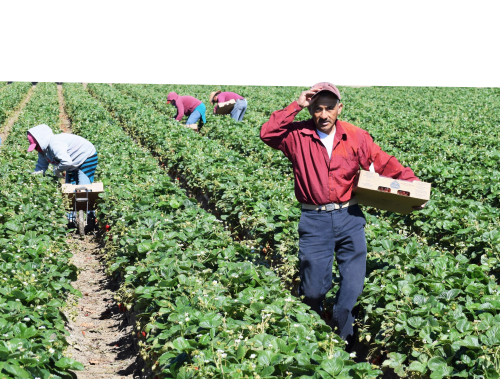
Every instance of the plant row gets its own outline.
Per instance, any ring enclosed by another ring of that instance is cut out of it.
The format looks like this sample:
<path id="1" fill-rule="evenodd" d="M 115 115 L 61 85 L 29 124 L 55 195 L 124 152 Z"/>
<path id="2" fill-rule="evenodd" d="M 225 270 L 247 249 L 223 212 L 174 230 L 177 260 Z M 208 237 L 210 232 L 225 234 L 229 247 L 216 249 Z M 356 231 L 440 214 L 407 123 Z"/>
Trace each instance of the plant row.
<path id="1" fill-rule="evenodd" d="M 422 180 L 431 182 L 433 186 L 445 195 L 484 202 L 495 207 L 499 206 L 500 196 L 499 172 L 500 154 L 497 141 L 500 136 L 497 126 L 500 120 L 498 89 L 464 89 L 460 88 L 444 89 L 420 88 L 401 89 L 389 88 L 342 88 L 344 108 L 341 119 L 362 127 L 370 132 L 383 148 L 414 169 Z M 227 116 L 215 116 L 208 121 L 204 132 L 211 138 L 219 140 L 223 144 L 246 154 L 256 154 L 257 159 L 266 162 L 271 150 L 263 146 L 259 137 L 260 125 L 267 121 L 271 110 L 281 109 L 296 99 L 301 90 L 292 87 L 288 89 L 267 87 L 250 90 L 246 87 L 237 87 L 236 90 L 248 97 L 251 105 L 248 111 L 251 117 L 248 122 L 236 123 Z M 160 104 L 170 87 L 154 85 L 120 85 L 120 89 L 126 90 L 133 96 L 147 93 L 151 104 L 161 111 Z M 182 86 L 175 89 L 180 93 L 191 92 L 195 97 L 204 98 L 208 90 L 205 86 Z M 273 164 L 282 167 L 281 154 L 274 154 Z M 308 118 L 308 111 L 302 111 L 296 120 Z M 281 98 L 281 102 L 272 101 L 272 98 Z M 411 130 L 411 133 L 402 133 L 401 130 Z"/>
<path id="2" fill-rule="evenodd" d="M 483 255 L 481 262 L 473 271 L 469 258 L 463 255 L 458 256 L 431 248 L 413 238 L 408 238 L 402 229 L 400 235 L 392 233 L 387 220 L 381 217 L 369 216 L 371 222 L 367 232 L 371 252 L 368 264 L 373 284 L 367 286 L 361 300 L 365 308 L 365 316 L 362 337 L 375 342 L 393 353 L 387 363 L 396 367 L 400 373 L 404 370 L 425 372 L 430 369 L 437 376 L 448 371 L 458 374 L 465 374 L 469 367 L 460 360 L 468 354 L 473 356 L 467 362 L 472 362 L 472 370 L 486 371 L 494 367 L 494 350 L 498 344 L 497 339 L 475 352 L 467 342 L 470 330 L 454 334 L 454 348 L 444 351 L 442 344 L 421 334 L 399 334 L 401 324 L 386 322 L 384 315 L 397 310 L 396 305 L 408 304 L 408 308 L 403 309 L 408 318 L 422 316 L 416 309 L 426 303 L 421 327 L 425 325 L 432 329 L 433 336 L 441 336 L 456 327 L 457 318 L 465 322 L 475 322 L 477 313 L 464 307 L 470 303 L 472 308 L 488 307 L 488 300 L 498 298 L 495 277 L 490 277 L 492 268 L 497 264 L 496 260 Z M 147 109 L 132 99 L 119 94 L 108 87 L 93 84 L 90 89 L 113 113 L 123 124 L 130 134 L 161 156 L 166 164 L 183 173 L 191 185 L 198 186 L 197 178 L 210 176 L 213 182 L 204 186 L 219 206 L 218 200 L 229 196 L 225 191 L 245 192 L 245 187 L 254 179 L 250 174 L 243 180 L 232 182 L 233 189 L 220 186 L 214 190 L 214 184 L 226 179 L 219 174 L 231 170 L 234 178 L 247 168 L 238 167 L 237 163 L 244 165 L 249 161 L 237 160 L 231 152 L 223 150 L 213 142 L 188 131 L 184 131 L 175 123 Z M 440 262 L 449 262 L 439 271 L 430 271 L 421 264 L 422 255 Z M 408 284 L 409 292 L 402 292 L 393 286 L 383 289 L 394 281 Z M 248 197 L 252 204 L 259 204 L 259 196 L 266 197 L 265 190 L 253 192 L 254 198 Z M 272 213 L 280 208 L 256 209 L 252 212 Z M 226 163 L 217 166 L 219 177 L 214 172 L 214 165 L 224 158 Z M 297 245 L 293 234 L 285 246 Z M 444 277 L 464 277 L 468 280 L 451 279 L 443 282 Z M 425 350 L 424 354 L 413 353 L 412 347 Z M 264 173 L 260 170 L 255 173 L 264 182 Z M 490 316 L 496 316 L 496 309 L 492 306 Z M 482 288 L 477 292 L 469 294 L 474 287 Z M 403 360 L 396 364 L 396 358 L 405 356 Z M 439 312 L 433 312 L 434 305 L 438 306 Z M 244 218 L 249 216 L 242 212 L 239 217 Z M 228 167 L 231 162 L 236 162 L 235 166 Z M 445 360 L 448 364 L 442 365 L 440 360 Z M 284 206 L 294 207 L 292 202 Z M 205 155 L 195 154 L 201 150 Z M 454 311 L 460 308 L 460 315 Z M 491 326 L 496 328 L 496 320 Z M 287 254 L 295 253 L 290 249 Z M 457 296 L 456 303 L 451 302 Z M 407 278 L 414 278 L 410 283 Z M 199 171 L 196 176 L 191 173 Z"/>
<path id="3" fill-rule="evenodd" d="M 498 89 L 446 88 L 347 88 L 341 88 L 345 107 L 340 117 L 369 131 L 377 142 L 381 142 L 386 150 L 417 170 L 422 179 L 430 182 L 443 193 L 469 199 L 484 201 L 498 208 L 500 197 L 500 188 L 498 184 L 500 156 L 497 142 L 500 135 L 497 127 L 500 120 Z M 225 116 L 210 117 L 203 132 L 211 138 L 216 138 L 223 144 L 246 154 L 260 153 L 256 157 L 265 162 L 270 150 L 260 143 L 259 135 L 260 125 L 267 121 L 271 112 L 283 108 L 295 100 L 302 89 L 293 87 L 253 87 L 237 86 L 233 89 L 246 97 L 250 105 L 243 123 L 238 123 Z M 155 106 L 161 113 L 174 107 L 167 108 L 164 102 L 167 92 L 172 90 L 171 86 L 122 84 L 117 87 L 135 97 L 147 98 L 146 104 Z M 172 86 L 181 94 L 189 94 L 203 100 L 212 89 L 206 86 Z M 286 167 L 278 158 L 282 154 L 276 154 L 273 164 Z M 308 118 L 308 111 L 298 114 L 297 120 Z M 242 138 L 226 138 L 235 134 Z M 402 133 L 401 130 L 411 130 L 411 133 Z"/>
<path id="4" fill-rule="evenodd" d="M 17 82 L 8 86 L 1 91 L 0 92 L 0 126 L 4 123 L 9 115 L 19 104 L 32 86 L 31 83 L 21 82 Z"/>
<path id="5" fill-rule="evenodd" d="M 418 177 L 433 183 L 432 200 L 423 211 L 406 216 L 383 212 L 394 227 L 403 228 L 445 248 L 456 250 L 475 258 L 478 263 L 480 255 L 485 253 L 492 257 L 500 259 L 500 234 L 497 226 L 500 221 L 500 209 L 493 204 L 481 198 L 471 198 L 465 194 L 449 194 L 448 188 L 463 189 L 467 186 L 468 181 L 462 176 L 466 184 L 459 186 L 453 181 L 440 185 L 439 181 L 444 181 L 449 170 L 454 170 L 451 163 L 433 159 L 420 152 L 426 145 L 425 139 L 420 141 L 419 156 L 414 156 L 405 151 L 392 151 L 391 138 L 384 138 L 380 144 L 405 164 L 413 167 Z M 224 146 L 241 154 L 254 163 L 254 167 L 259 165 L 272 169 L 265 175 L 276 182 L 287 180 L 291 174 L 290 164 L 283 154 L 264 145 L 259 138 L 260 127 L 268 118 L 267 114 L 269 99 L 262 92 L 256 91 L 262 95 L 260 102 L 256 96 L 250 96 L 252 105 L 250 112 L 259 121 L 256 125 L 255 120 L 238 123 L 228 117 L 213 116 L 207 119 L 207 124 L 202 129 L 202 134 Z M 156 108 L 160 113 L 165 111 L 160 106 L 170 88 L 153 85 L 136 85 L 124 84 L 117 87 L 138 100 Z M 474 173 L 474 188 L 495 187 L 494 193 L 498 194 L 499 185 L 494 179 L 495 171 L 490 167 L 483 169 L 492 174 L 493 178 L 487 178 L 486 173 Z M 204 86 L 185 86 L 177 89 L 181 93 L 189 92 L 199 97 L 203 91 L 207 91 Z M 346 104 L 354 103 L 347 109 L 363 109 L 362 98 L 349 99 L 351 92 L 346 89 Z M 371 125 L 366 129 L 372 132 L 384 128 L 386 120 L 378 124 Z M 297 89 L 290 88 L 285 101 L 293 101 L 291 94 L 297 95 Z M 440 165 L 442 173 L 433 170 L 430 176 L 428 170 L 431 165 Z M 283 88 L 266 87 L 267 92 L 276 91 L 282 94 Z M 296 119 L 309 118 L 307 111 L 302 111 Z M 349 112 L 341 117 L 351 121 L 352 117 Z M 244 86 L 241 93 L 248 97 Z M 381 214 L 374 210 L 367 210 L 373 214 Z M 353 119 L 356 123 L 361 120 Z"/>
<path id="6" fill-rule="evenodd" d="M 26 131 L 37 124 L 44 123 L 51 126 L 59 125 L 59 107 L 56 84 L 39 83 L 30 99 L 0 150 L 0 378 L 73 378 L 74 374 L 68 370 L 83 369 L 82 365 L 64 356 L 63 352 L 67 346 L 65 324 L 67 320 L 61 310 L 64 304 L 80 294 L 69 284 L 76 278 L 77 270 L 70 262 L 71 255 L 66 240 L 66 218 L 62 199 L 58 191 L 56 179 L 51 175 L 31 175 L 38 156 L 37 152 L 27 153 Z M 7 88 L 17 88 L 18 100 L 23 97 L 29 87 L 15 82 Z"/>
<path id="7" fill-rule="evenodd" d="M 216 218 L 199 207 L 171 180 L 150 153 L 136 145 L 104 108 L 79 85 L 64 84 L 65 101 L 74 132 L 92 140 L 100 156 L 99 175 L 105 187 L 97 218 L 110 225 L 111 240 L 106 243 L 109 271 L 125 279 L 118 300 L 121 308 L 135 313 L 141 353 L 153 374 L 159 377 L 217 377 L 254 378 L 293 377 L 313 378 L 326 377 L 375 377 L 381 372 L 365 363 L 355 364 L 343 350 L 344 344 L 317 315 L 284 291 L 279 277 L 260 260 L 260 256 L 254 247 L 232 241 L 229 233 Z"/>

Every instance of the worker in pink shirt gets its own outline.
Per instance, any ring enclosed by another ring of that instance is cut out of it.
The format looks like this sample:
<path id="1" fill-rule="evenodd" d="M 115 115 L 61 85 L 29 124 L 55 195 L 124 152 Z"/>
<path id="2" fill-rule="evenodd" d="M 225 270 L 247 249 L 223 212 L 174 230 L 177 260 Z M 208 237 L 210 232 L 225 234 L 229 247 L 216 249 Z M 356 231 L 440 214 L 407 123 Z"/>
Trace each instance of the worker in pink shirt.
<path id="1" fill-rule="evenodd" d="M 214 110 L 214 114 L 218 113 L 217 112 L 217 104 L 226 102 L 230 100 L 235 100 L 236 102 L 234 106 L 230 112 L 232 118 L 237 121 L 242 121 L 244 115 L 246 111 L 248 105 L 247 100 L 238 94 L 233 92 L 227 92 L 215 91 L 210 94 L 209 102 L 215 105 Z"/>
<path id="2" fill-rule="evenodd" d="M 204 104 L 199 100 L 191 96 L 180 96 L 174 92 L 170 92 L 167 97 L 167 104 L 173 104 L 177 109 L 177 113 L 174 117 L 176 121 L 181 121 L 184 115 L 189 116 L 186 122 L 186 126 L 194 130 L 198 130 L 198 126 L 201 128 L 202 124 L 206 123 L 206 108 Z"/>

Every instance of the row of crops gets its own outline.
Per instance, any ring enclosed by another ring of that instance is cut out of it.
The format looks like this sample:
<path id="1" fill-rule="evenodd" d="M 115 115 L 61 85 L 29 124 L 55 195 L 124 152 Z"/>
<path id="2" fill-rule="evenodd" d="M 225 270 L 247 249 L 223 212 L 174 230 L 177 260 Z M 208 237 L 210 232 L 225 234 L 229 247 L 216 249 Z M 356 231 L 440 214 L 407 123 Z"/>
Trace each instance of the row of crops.
<path id="1" fill-rule="evenodd" d="M 32 86 L 31 83 L 23 82 L 17 82 L 5 87 L 3 87 L 1 83 L 6 83 L 4 82 L 0 82 L 0 125 L 2 125 L 6 120 L 9 114 L 21 101 L 26 95 L 28 91 Z"/>
<path id="2" fill-rule="evenodd" d="M 73 378 L 69 370 L 83 369 L 82 365 L 62 354 L 67 346 L 65 324 L 67 320 L 61 310 L 78 293 L 70 284 L 76 277 L 76 267 L 69 263 L 71 256 L 66 240 L 66 223 L 64 207 L 56 183 L 51 176 L 31 176 L 38 154 L 27 154 L 26 131 L 35 124 L 45 123 L 54 127 L 58 125 L 59 113 L 56 85 L 44 83 L 37 86 L 29 102 L 0 148 L 0 378 Z M 31 87 L 31 83 L 15 83 L 0 90 L 1 114 L 5 114 L 10 108 L 15 108 Z"/>
<path id="3" fill-rule="evenodd" d="M 125 279 L 116 299 L 128 310 L 132 309 L 136 315 L 141 354 L 151 371 L 151 376 L 188 378 L 193 377 L 289 377 L 293 376 L 316 377 L 376 377 L 381 372 L 367 363 L 354 363 L 344 348 L 344 344 L 316 314 L 312 313 L 300 301 L 284 291 L 279 277 L 261 261 L 258 249 L 244 243 L 235 242 L 219 220 L 202 209 L 175 184 L 148 151 L 137 146 L 105 108 L 79 85 L 65 84 L 63 88 L 67 110 L 72 122 L 73 132 L 92 140 L 100 155 L 99 176 L 106 188 L 98 218 L 111 225 L 112 238 L 105 247 L 110 271 Z M 187 129 L 175 126 L 184 140 L 191 138 Z"/>
<path id="4" fill-rule="evenodd" d="M 486 120 L 459 106 L 453 109 L 449 103 L 453 97 L 468 97 L 469 104 L 494 103 L 494 92 L 452 89 L 450 95 L 443 89 L 442 104 L 438 102 L 440 91 L 435 89 L 413 89 L 408 91 L 406 107 L 399 107 L 402 94 L 394 93 L 397 98 L 389 102 L 390 89 L 374 89 L 371 96 L 356 95 L 356 90 L 345 91 L 345 102 L 354 109 L 385 109 L 395 102 L 394 110 L 378 112 L 378 117 L 361 122 L 354 110 L 343 117 L 367 129 L 386 150 L 396 155 L 403 163 L 414 167 L 418 176 L 434 184 L 433 199 L 424 211 L 406 216 L 368 210 L 369 274 L 360 302 L 363 307 L 361 338 L 390 353 L 387 362 L 401 376 L 411 373 L 429 375 L 433 377 L 481 375 L 496 377 L 499 368 L 500 330 L 498 272 L 498 209 L 496 205 L 498 190 L 481 174 L 486 174 L 477 157 L 471 158 L 477 148 L 478 134 L 471 138 L 466 132 L 452 154 L 433 156 L 440 137 L 445 136 L 443 146 L 451 151 L 449 142 L 456 131 L 448 131 L 458 119 L 479 124 L 477 130 L 483 131 L 488 160 L 496 156 L 492 148 L 490 134 L 496 132 L 497 114 Z M 89 85 L 89 92 L 105 106 L 133 138 L 156 155 L 171 174 L 185 182 L 189 188 L 206 194 L 215 208 L 214 212 L 232 228 L 234 237 L 251 237 L 259 248 L 284 257 L 277 273 L 283 279 L 294 278 L 297 240 L 296 229 L 300 212 L 293 195 L 293 184 L 282 160 L 275 164 L 276 153 L 261 145 L 257 132 L 271 111 L 284 106 L 299 94 L 299 90 L 289 89 L 288 96 L 279 98 L 266 88 L 249 102 L 255 109 L 241 125 L 227 118 L 211 116 L 199 135 L 185 130 L 169 118 L 171 110 L 163 104 L 166 93 L 175 87 L 117 85 L 117 89 L 104 85 Z M 474 175 L 475 181 L 464 181 L 462 192 L 456 182 L 452 191 L 441 178 L 448 174 L 451 179 Z M 412 121 L 412 127 L 421 126 L 421 130 L 404 135 L 395 128 L 403 119 Z M 441 106 L 442 120 L 450 120 L 441 129 L 441 134 L 430 131 Z M 180 93 L 197 96 L 208 91 L 205 87 L 186 86 Z M 450 167 L 461 150 L 465 150 L 458 174 Z M 490 188 L 474 195 L 472 189 L 482 181 Z M 251 88 L 237 88 L 238 92 L 250 99 Z M 428 142 L 433 146 L 428 152 L 425 147 Z M 413 140 L 413 149 L 406 147 Z M 304 111 L 299 117 L 307 117 Z"/>
<path id="5" fill-rule="evenodd" d="M 293 295 L 297 279 L 297 226 L 301 212 L 293 192 L 293 178 L 289 162 L 278 152 L 266 147 L 259 139 L 260 126 L 276 111 L 296 99 L 301 89 L 282 87 L 231 87 L 250 101 L 243 123 L 210 114 L 199 135 L 170 119 L 176 111 L 165 104 L 168 91 L 192 95 L 205 101 L 212 88 L 201 86 L 115 85 L 89 84 L 88 91 L 78 84 L 63 84 L 65 102 L 75 133 L 92 141 L 101 157 L 96 178 L 106 184 L 97 219 L 111 225 L 110 238 L 105 239 L 109 273 L 124 279 L 116 300 L 136 316 L 140 350 L 149 376 L 161 378 L 251 377 L 256 378 L 287 377 L 320 378 L 343 377 L 376 377 L 382 374 L 377 366 L 354 362 L 330 328 Z M 367 209 L 368 274 L 361 298 L 360 339 L 371 348 L 389 352 L 384 365 L 392 367 L 399 376 L 498 378 L 500 369 L 499 220 L 498 153 L 499 122 L 498 91 L 489 89 L 383 88 L 341 88 L 346 107 L 341 118 L 368 130 L 381 146 L 415 171 L 418 177 L 433 184 L 433 199 L 423 211 L 407 216 Z M 43 83 L 36 86 L 33 96 L 0 151 L 0 235 L 4 286 L 0 290 L 0 377 L 69 377 L 69 370 L 84 368 L 64 355 L 64 316 L 60 310 L 70 295 L 79 295 L 69 284 L 76 274 L 65 240 L 66 229 L 62 201 L 53 177 L 30 176 L 37 154 L 26 154 L 25 130 L 42 122 L 56 128 L 59 114 L 56 85 Z M 0 83 L 1 110 L 14 109 L 32 86 L 27 82 L 4 86 Z M 207 212 L 186 194 L 203 200 Z M 336 285 L 326 301 L 331 305 Z M 297 119 L 309 118 L 304 110 Z M 335 282 L 339 274 L 334 266 Z"/>

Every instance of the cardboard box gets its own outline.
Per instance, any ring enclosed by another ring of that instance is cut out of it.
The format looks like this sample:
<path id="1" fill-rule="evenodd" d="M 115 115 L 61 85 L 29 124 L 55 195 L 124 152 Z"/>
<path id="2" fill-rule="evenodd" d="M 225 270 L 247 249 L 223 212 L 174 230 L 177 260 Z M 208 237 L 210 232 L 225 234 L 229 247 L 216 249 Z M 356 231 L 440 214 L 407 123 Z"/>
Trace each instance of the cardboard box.
<path id="1" fill-rule="evenodd" d="M 412 212 L 412 207 L 422 205 L 430 199 L 431 185 L 430 183 L 418 181 L 411 182 L 403 180 L 397 180 L 381 176 L 378 173 L 361 170 L 357 186 L 354 192 L 359 204 L 365 205 L 380 209 L 402 214 L 407 214 Z"/>
<path id="2" fill-rule="evenodd" d="M 234 99 L 221 103 L 218 103 L 217 106 L 216 110 L 216 114 L 229 114 L 233 109 L 236 102 Z"/>
<path id="3" fill-rule="evenodd" d="M 63 193 L 74 193 L 76 188 L 84 187 L 90 190 L 90 192 L 95 192 L 100 193 L 98 192 L 103 192 L 103 183 L 99 182 L 95 182 L 95 183 L 83 185 L 63 184 L 62 187 Z"/>
<path id="4" fill-rule="evenodd" d="M 67 195 L 70 200 L 70 206 L 73 210 L 74 203 L 75 189 L 79 188 L 84 187 L 90 190 L 88 193 L 89 202 L 88 203 L 88 209 L 90 210 L 94 209 L 94 205 L 99 201 L 99 193 L 104 192 L 103 187 L 103 183 L 99 182 L 93 182 L 95 183 L 84 185 L 62 184 L 62 189 L 63 193 Z M 76 202 L 76 210 L 86 210 L 86 202 Z M 86 197 L 85 193 L 80 193 L 76 198 L 84 198 Z"/>

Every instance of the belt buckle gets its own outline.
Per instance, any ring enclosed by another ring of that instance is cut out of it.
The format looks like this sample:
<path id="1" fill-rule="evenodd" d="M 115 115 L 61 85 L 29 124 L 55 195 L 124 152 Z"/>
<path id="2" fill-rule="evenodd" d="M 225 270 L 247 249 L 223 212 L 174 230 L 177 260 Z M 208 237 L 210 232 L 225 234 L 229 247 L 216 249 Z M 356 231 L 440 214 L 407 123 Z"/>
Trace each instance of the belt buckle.
<path id="1" fill-rule="evenodd" d="M 325 207 L 326 212 L 330 212 L 334 210 L 335 210 L 335 203 L 328 203 L 330 204 L 326 204 Z"/>

